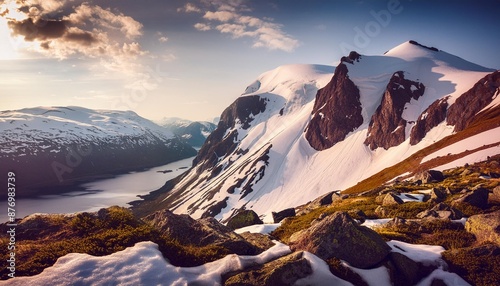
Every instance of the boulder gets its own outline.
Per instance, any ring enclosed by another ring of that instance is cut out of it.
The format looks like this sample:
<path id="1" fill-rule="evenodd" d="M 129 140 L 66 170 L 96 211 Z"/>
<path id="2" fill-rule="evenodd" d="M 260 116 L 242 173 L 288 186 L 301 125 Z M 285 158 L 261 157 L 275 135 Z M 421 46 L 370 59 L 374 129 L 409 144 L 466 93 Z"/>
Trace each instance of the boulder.
<path id="1" fill-rule="evenodd" d="M 359 268 L 368 268 L 372 267 L 383 260 L 389 253 L 391 249 L 380 236 L 374 231 L 366 227 L 360 225 L 345 212 L 335 212 L 300 233 L 300 235 L 293 235 L 290 239 L 290 246 L 293 251 L 306 250 L 316 255 L 325 260 L 334 257 L 345 261 L 352 266 Z"/>
<path id="2" fill-rule="evenodd" d="M 272 212 L 272 215 L 274 223 L 278 223 L 282 221 L 285 218 L 289 217 L 293 217 L 296 215 L 295 210 L 294 208 L 290 208 L 277 212 Z"/>
<path id="3" fill-rule="evenodd" d="M 394 269 L 389 268 L 391 273 L 392 282 L 396 285 L 414 285 L 422 277 L 419 277 L 419 267 L 418 263 L 404 255 L 396 252 L 391 252 L 389 256 L 389 261 L 393 263 Z"/>
<path id="4" fill-rule="evenodd" d="M 499 203 L 500 201 L 500 185 L 496 187 L 495 187 L 489 195 L 489 197 L 490 201 Z"/>
<path id="5" fill-rule="evenodd" d="M 381 206 L 379 206 L 374 210 L 376 211 L 374 211 L 377 216 L 381 218 L 387 217 L 389 215 L 387 209 Z"/>
<path id="6" fill-rule="evenodd" d="M 467 203 L 473 206 L 474 206 L 485 209 L 488 205 L 488 202 L 489 190 L 481 187 L 478 187 L 470 192 L 466 193 L 454 201 L 453 203 Z"/>
<path id="7" fill-rule="evenodd" d="M 478 242 L 482 242 L 489 241 L 500 245 L 500 210 L 491 213 L 474 215 L 468 218 L 465 225 L 465 229 L 469 232 L 475 235 Z"/>
<path id="8" fill-rule="evenodd" d="M 403 200 L 393 193 L 390 193 L 386 194 L 382 202 L 382 206 L 386 206 L 403 204 Z"/>
<path id="9" fill-rule="evenodd" d="M 177 215 L 168 210 L 160 210 L 142 219 L 148 223 L 168 237 L 177 241 L 182 244 L 201 246 L 214 245 L 223 247 L 234 253 L 242 255 L 252 255 L 258 253 L 258 249 L 248 242 L 242 237 L 234 232 L 228 227 L 221 224 L 215 219 L 211 217 L 198 220 L 193 219 L 187 215 Z"/>
<path id="10" fill-rule="evenodd" d="M 257 233 L 244 232 L 239 234 L 242 237 L 251 244 L 259 250 L 259 252 L 262 252 L 270 248 L 275 245 L 275 244 L 268 235 Z"/>
<path id="11" fill-rule="evenodd" d="M 298 280 L 306 277 L 312 274 L 313 272 L 312 268 L 308 260 L 303 256 L 303 252 L 296 252 L 257 267 L 237 273 L 233 275 L 229 274 L 223 277 L 224 285 L 246 286 L 255 285 L 271 286 L 280 285 L 293 285 Z"/>
<path id="12" fill-rule="evenodd" d="M 442 190 L 438 188 L 432 188 L 430 194 L 431 197 L 429 198 L 432 200 L 439 203 L 445 200 L 447 196 L 447 194 L 445 190 Z"/>
<path id="13" fill-rule="evenodd" d="M 444 180 L 444 176 L 442 172 L 441 171 L 433 170 L 428 170 L 416 174 L 415 177 L 415 181 L 420 181 L 425 184 L 433 182 L 440 182 Z"/>
<path id="14" fill-rule="evenodd" d="M 451 207 L 444 203 L 440 203 L 428 210 L 423 211 L 418 214 L 417 213 L 417 218 L 423 219 L 426 218 L 447 219 L 454 220 L 460 219 L 463 217 L 463 213 L 457 209 Z"/>
<path id="15" fill-rule="evenodd" d="M 252 225 L 259 224 L 263 224 L 263 222 L 256 213 L 252 210 L 243 210 L 238 213 L 234 216 L 228 220 L 227 225 L 229 227 L 232 229 L 236 229 L 241 228 Z"/>

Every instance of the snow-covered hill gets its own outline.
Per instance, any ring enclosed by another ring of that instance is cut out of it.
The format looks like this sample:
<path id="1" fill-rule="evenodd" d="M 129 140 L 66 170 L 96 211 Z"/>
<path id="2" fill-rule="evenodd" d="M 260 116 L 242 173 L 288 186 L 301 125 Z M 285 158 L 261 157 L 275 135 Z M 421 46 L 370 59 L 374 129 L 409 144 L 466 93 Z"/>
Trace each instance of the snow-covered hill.
<path id="1" fill-rule="evenodd" d="M 497 107 L 500 81 L 500 73 L 474 64 L 435 48 L 429 48 L 412 41 L 401 44 L 380 56 L 366 56 L 353 53 L 343 58 L 336 68 L 316 65 L 295 65 L 283 66 L 263 74 L 245 90 L 244 94 L 223 112 L 218 127 L 208 138 L 195 160 L 191 170 L 145 198 L 145 202 L 135 204 L 136 211 L 142 213 L 167 207 L 177 213 L 187 213 L 195 217 L 213 216 L 224 221 L 240 209 L 251 209 L 269 218 L 271 212 L 300 205 L 330 191 L 348 188 L 448 136 L 464 130 L 481 120 L 489 120 Z M 469 143 L 459 144 L 452 151 L 459 152 L 481 144 L 476 139 Z M 490 144 L 500 144 L 500 128 L 489 131 Z M 498 153 L 498 147 L 481 149 L 480 158 Z M 413 170 L 400 170 L 402 174 Z M 439 156 L 438 152 L 429 156 Z"/>
<path id="2" fill-rule="evenodd" d="M 11 111 L 0 111 L 0 146 L 2 162 L 1 170 L 17 172 L 19 184 L 28 187 L 53 186 L 68 183 L 73 180 L 92 175 L 104 175 L 111 172 L 132 170 L 166 163 L 196 154 L 194 150 L 174 137 L 172 133 L 130 111 L 99 111 L 76 107 L 40 107 Z M 18 196 L 34 195 L 34 190 L 19 190 Z"/>

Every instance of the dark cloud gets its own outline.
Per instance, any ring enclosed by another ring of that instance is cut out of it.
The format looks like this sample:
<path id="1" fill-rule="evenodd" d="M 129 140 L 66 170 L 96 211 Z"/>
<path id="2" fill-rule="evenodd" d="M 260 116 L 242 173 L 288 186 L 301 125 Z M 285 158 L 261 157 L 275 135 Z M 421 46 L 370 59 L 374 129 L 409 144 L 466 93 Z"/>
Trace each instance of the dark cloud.
<path id="1" fill-rule="evenodd" d="M 64 40 L 70 42 L 74 42 L 80 44 L 80 45 L 89 46 L 98 42 L 98 40 L 93 34 L 89 32 L 76 29 L 70 29 L 65 33 L 64 38 Z"/>
<path id="2" fill-rule="evenodd" d="M 56 20 L 41 20 L 34 22 L 32 18 L 28 18 L 20 21 L 12 20 L 8 22 L 8 25 L 14 35 L 23 36 L 26 41 L 32 41 L 36 40 L 45 41 L 51 39 L 61 38 L 67 31 L 67 27 L 64 21 Z"/>

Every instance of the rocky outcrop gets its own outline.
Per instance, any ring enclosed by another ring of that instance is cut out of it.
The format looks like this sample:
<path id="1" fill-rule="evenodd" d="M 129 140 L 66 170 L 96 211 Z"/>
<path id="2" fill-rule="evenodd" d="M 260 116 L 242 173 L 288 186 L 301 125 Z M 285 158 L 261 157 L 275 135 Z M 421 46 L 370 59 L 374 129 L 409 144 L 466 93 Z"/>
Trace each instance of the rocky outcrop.
<path id="1" fill-rule="evenodd" d="M 226 225 L 232 229 L 236 229 L 252 225 L 259 224 L 263 224 L 263 222 L 256 213 L 252 210 L 243 210 L 230 219 L 228 221 Z"/>
<path id="2" fill-rule="evenodd" d="M 340 63 L 335 70 L 332 80 L 323 88 L 317 92 L 312 114 L 312 118 L 307 127 L 305 136 L 311 147 L 319 151 L 327 149 L 339 142 L 345 139 L 346 135 L 357 128 L 363 123 L 362 110 L 359 90 L 353 82 L 349 78 L 348 73 L 348 69 L 345 63 Z M 360 58 L 353 54 L 353 60 Z"/>
<path id="3" fill-rule="evenodd" d="M 177 215 L 167 210 L 162 210 L 148 216 L 143 219 L 145 221 L 168 237 L 175 240 L 184 242 L 182 243 L 200 246 L 212 245 L 221 246 L 229 250 L 234 253 L 244 255 L 251 255 L 257 253 L 256 248 L 228 227 L 221 224 L 212 217 L 196 220 L 187 215 Z"/>
<path id="4" fill-rule="evenodd" d="M 402 70 L 394 73 L 389 82 L 383 95 L 381 103 L 372 117 L 369 126 L 368 135 L 364 143 L 373 150 L 379 147 L 386 149 L 401 144 L 406 138 L 406 128 L 407 122 L 403 117 L 403 113 L 405 109 L 405 105 L 412 99 L 416 100 L 424 94 L 425 88 L 422 83 L 417 82 L 406 79 Z"/>
<path id="5" fill-rule="evenodd" d="M 469 90 L 460 96 L 449 108 L 447 114 L 447 124 L 455 126 L 454 131 L 457 132 L 463 130 L 474 121 L 475 116 L 483 109 L 490 104 L 495 97 L 499 95 L 500 91 L 500 71 L 495 71 L 480 80 Z"/>
<path id="6" fill-rule="evenodd" d="M 403 200 L 394 193 L 389 193 L 385 195 L 382 201 L 382 206 L 386 206 L 403 204 Z"/>
<path id="7" fill-rule="evenodd" d="M 384 259 L 389 253 L 391 249 L 379 235 L 371 229 L 361 226 L 345 212 L 337 212 L 324 218 L 307 229 L 295 234 L 290 237 L 290 247 L 294 250 L 305 250 L 313 253 L 321 258 L 326 260 L 330 258 L 335 257 L 345 261 L 352 266 L 359 268 L 368 268 L 372 267 Z"/>
<path id="8" fill-rule="evenodd" d="M 411 129 L 410 138 L 410 144 L 415 145 L 419 143 L 426 135 L 431 129 L 435 127 L 446 119 L 448 105 L 447 101 L 448 97 L 437 100 L 433 103 L 421 114 L 416 122 L 415 126 Z"/>
<path id="9" fill-rule="evenodd" d="M 224 285 L 246 286 L 255 285 L 267 285 L 271 286 L 282 285 L 293 285 L 299 279 L 307 277 L 313 273 L 312 267 L 306 258 L 303 257 L 303 252 L 296 252 L 265 264 L 239 273 L 229 277 L 223 277 L 225 280 Z"/>
<path id="10" fill-rule="evenodd" d="M 444 180 L 444 176 L 442 172 L 437 170 L 427 170 L 417 173 L 415 176 L 415 181 L 419 181 L 424 184 L 435 182 L 440 182 Z"/>
<path id="11" fill-rule="evenodd" d="M 282 221 L 284 219 L 288 217 L 293 217 L 296 215 L 295 210 L 294 208 L 290 208 L 277 212 L 272 212 L 272 215 L 274 223 L 278 223 Z"/>
<path id="12" fill-rule="evenodd" d="M 484 242 L 489 241 L 500 245 L 500 211 L 496 211 L 491 213 L 485 214 L 480 214 L 469 217 L 465 225 L 465 229 L 475 235 L 478 242 Z"/>
<path id="13" fill-rule="evenodd" d="M 464 194 L 460 197 L 452 202 L 454 203 L 452 204 L 468 203 L 467 204 L 477 207 L 482 208 L 486 208 L 488 204 L 488 202 L 489 190 L 481 187 L 480 187 Z"/>
<path id="14" fill-rule="evenodd" d="M 197 156 L 193 161 L 193 165 L 203 166 L 198 170 L 205 170 L 214 167 L 217 163 L 220 157 L 223 157 L 235 151 L 238 144 L 236 139 L 238 138 L 237 130 L 233 130 L 229 133 L 226 133 L 238 124 L 241 124 L 241 128 L 246 129 L 250 127 L 249 123 L 252 121 L 254 116 L 265 111 L 266 107 L 266 100 L 256 95 L 253 96 L 244 96 L 240 97 L 227 108 L 222 113 L 217 127 L 207 138 L 204 145 L 199 151 Z"/>
<path id="15" fill-rule="evenodd" d="M 463 213 L 460 211 L 443 203 L 440 203 L 428 210 L 423 211 L 418 214 L 417 213 L 417 218 L 422 218 L 420 219 L 427 218 L 446 219 L 455 220 L 460 219 L 463 217 Z"/>

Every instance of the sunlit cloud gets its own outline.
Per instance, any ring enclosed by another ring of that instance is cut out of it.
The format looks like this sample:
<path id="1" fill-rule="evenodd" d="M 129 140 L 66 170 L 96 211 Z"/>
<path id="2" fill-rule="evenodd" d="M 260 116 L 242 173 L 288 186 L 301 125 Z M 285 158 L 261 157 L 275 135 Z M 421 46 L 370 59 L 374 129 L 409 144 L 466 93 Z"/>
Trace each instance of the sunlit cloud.
<path id="1" fill-rule="evenodd" d="M 288 52 L 294 51 L 301 43 L 292 36 L 283 31 L 284 26 L 275 22 L 269 18 L 259 18 L 243 14 L 253 11 L 249 7 L 244 4 L 244 1 L 238 0 L 231 1 L 202 1 L 206 10 L 201 17 L 207 22 L 202 22 L 194 24 L 194 28 L 200 31 L 207 31 L 212 30 L 212 25 L 216 25 L 215 29 L 221 33 L 230 35 L 235 39 L 244 37 L 248 37 L 253 39 L 252 47 L 257 48 L 266 48 L 270 50 L 280 50 Z M 186 11 L 185 7 L 177 11 Z"/>

